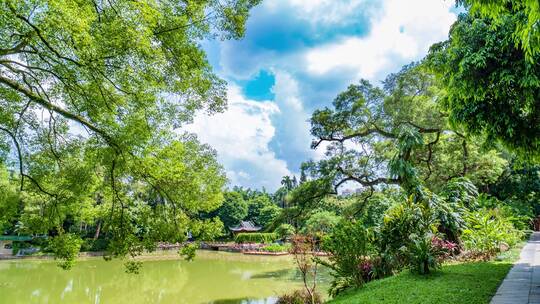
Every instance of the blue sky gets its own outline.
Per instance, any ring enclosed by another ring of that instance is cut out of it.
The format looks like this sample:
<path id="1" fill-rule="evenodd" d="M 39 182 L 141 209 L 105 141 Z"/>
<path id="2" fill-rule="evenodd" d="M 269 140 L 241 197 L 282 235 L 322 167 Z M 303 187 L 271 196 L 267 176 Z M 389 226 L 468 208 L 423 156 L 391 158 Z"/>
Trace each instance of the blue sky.
<path id="1" fill-rule="evenodd" d="M 228 82 L 228 111 L 211 116 L 200 114 L 187 129 L 197 134 L 202 142 L 208 143 L 217 150 L 219 160 L 225 167 L 230 184 L 256 188 L 263 188 L 273 191 L 277 188 L 283 175 L 298 174 L 300 163 L 309 159 L 321 159 L 325 150 L 311 150 L 308 120 L 314 109 L 330 105 L 334 97 L 349 85 L 365 78 L 377 84 L 389 73 L 399 70 L 403 65 L 422 58 L 427 52 L 431 44 L 446 39 L 450 25 L 456 20 L 454 1 L 436 0 L 267 0 L 254 9 L 248 22 L 246 36 L 240 41 L 207 41 L 203 46 L 216 73 Z"/>

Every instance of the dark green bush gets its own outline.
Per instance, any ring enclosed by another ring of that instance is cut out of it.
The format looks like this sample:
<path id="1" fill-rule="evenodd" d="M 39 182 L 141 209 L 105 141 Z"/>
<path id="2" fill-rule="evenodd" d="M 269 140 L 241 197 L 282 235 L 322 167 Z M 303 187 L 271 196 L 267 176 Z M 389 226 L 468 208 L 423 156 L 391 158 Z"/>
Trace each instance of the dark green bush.
<path id="1" fill-rule="evenodd" d="M 238 243 L 271 243 L 277 240 L 277 234 L 275 233 L 240 233 L 235 236 L 235 242 Z"/>

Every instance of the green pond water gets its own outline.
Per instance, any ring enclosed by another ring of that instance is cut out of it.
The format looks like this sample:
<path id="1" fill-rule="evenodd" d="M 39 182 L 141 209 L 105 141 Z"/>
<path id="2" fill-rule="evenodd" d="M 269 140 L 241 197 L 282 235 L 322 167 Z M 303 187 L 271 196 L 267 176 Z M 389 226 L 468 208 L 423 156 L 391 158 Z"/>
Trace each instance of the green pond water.
<path id="1" fill-rule="evenodd" d="M 301 288 L 300 277 L 290 256 L 274 257 L 249 256 L 236 253 L 201 251 L 195 261 L 189 262 L 179 259 L 145 260 L 139 274 L 126 274 L 122 261 L 115 260 L 107 262 L 100 258 L 91 258 L 79 261 L 71 270 L 65 271 L 56 266 L 56 262 L 51 260 L 10 260 L 0 261 L 0 303 L 72 303 L 81 304 L 85 303 L 102 304 L 176 303 L 251 304 L 268 304 L 275 303 L 277 295 Z M 319 278 L 320 291 L 325 291 L 328 286 L 329 274 L 323 270 Z"/>

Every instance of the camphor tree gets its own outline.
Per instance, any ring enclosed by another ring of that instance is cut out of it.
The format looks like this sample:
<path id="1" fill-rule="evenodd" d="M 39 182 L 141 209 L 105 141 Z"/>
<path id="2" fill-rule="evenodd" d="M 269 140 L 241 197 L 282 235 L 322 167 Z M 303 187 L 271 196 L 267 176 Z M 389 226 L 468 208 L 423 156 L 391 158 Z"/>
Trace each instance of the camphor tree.
<path id="1" fill-rule="evenodd" d="M 439 187 L 443 183 L 453 178 L 478 174 L 477 170 L 485 161 L 478 152 L 479 147 L 472 138 L 450 126 L 445 113 L 439 103 L 440 91 L 434 76 L 428 73 L 422 65 L 413 64 L 404 67 L 399 73 L 390 75 L 383 83 L 383 88 L 376 87 L 364 80 L 357 85 L 352 85 L 334 100 L 334 109 L 327 108 L 315 111 L 311 119 L 312 126 L 311 132 L 315 139 L 311 147 L 316 148 L 327 142 L 327 158 L 318 162 L 310 162 L 305 165 L 312 176 L 321 181 L 326 180 L 335 194 L 345 182 L 354 182 L 367 189 L 368 197 L 376 190 L 376 185 L 399 185 L 409 194 L 420 194 L 423 181 L 429 187 Z M 451 148 L 456 155 L 444 157 L 440 155 Z M 483 174 L 501 174 L 503 169 L 494 172 L 486 170 Z M 495 165 L 501 167 L 506 163 L 498 159 Z M 491 152 L 491 157 L 500 159 L 496 153 Z"/>
<path id="2" fill-rule="evenodd" d="M 199 44 L 202 39 L 217 37 L 224 39 L 239 38 L 245 33 L 245 22 L 251 9 L 259 0 L 151 1 L 92 1 L 2 0 L 0 5 L 0 146 L 8 167 L 16 168 L 25 208 L 29 213 L 21 218 L 34 214 L 41 219 L 40 231 L 59 238 L 66 234 L 66 213 L 88 204 L 98 208 L 103 229 L 112 236 L 109 251 L 115 255 L 136 254 L 156 241 L 179 241 L 185 239 L 187 230 L 203 238 L 215 234 L 217 222 L 197 220 L 198 214 L 217 207 L 222 199 L 221 190 L 224 184 L 224 172 L 215 160 L 215 153 L 192 137 L 177 136 L 171 131 L 190 121 L 195 111 L 218 112 L 226 107 L 225 84 L 212 71 Z M 153 193 L 154 200 L 146 200 L 139 190 Z"/>

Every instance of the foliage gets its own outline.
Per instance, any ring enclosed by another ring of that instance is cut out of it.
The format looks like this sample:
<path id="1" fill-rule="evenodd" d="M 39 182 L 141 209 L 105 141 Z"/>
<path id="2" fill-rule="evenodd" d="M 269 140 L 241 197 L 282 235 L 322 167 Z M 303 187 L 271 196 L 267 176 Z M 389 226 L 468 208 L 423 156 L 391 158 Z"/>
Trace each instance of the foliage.
<path id="1" fill-rule="evenodd" d="M 180 248 L 180 254 L 185 257 L 186 261 L 190 261 L 194 260 L 196 254 L 196 250 L 199 248 L 199 244 L 197 243 L 191 243 L 185 245 Z"/>
<path id="2" fill-rule="evenodd" d="M 274 244 L 267 245 L 262 248 L 262 252 L 263 251 L 278 253 L 283 252 L 287 252 L 291 249 L 291 245 L 289 244 L 285 244 L 281 245 L 276 243 L 272 243 Z"/>
<path id="3" fill-rule="evenodd" d="M 282 224 L 276 228 L 274 232 L 280 238 L 278 239 L 284 240 L 290 237 L 295 234 L 295 229 L 292 225 L 288 224 Z"/>
<path id="4" fill-rule="evenodd" d="M 380 191 L 372 192 L 364 191 L 359 195 L 354 195 L 354 203 L 345 210 L 343 212 L 345 217 L 353 217 L 360 221 L 367 227 L 377 227 L 382 225 L 384 216 L 387 210 L 405 200 L 403 192 L 396 188 L 387 188 Z"/>
<path id="5" fill-rule="evenodd" d="M 359 221 L 353 222 L 342 219 L 329 236 L 325 236 L 323 240 L 322 249 L 330 254 L 327 261 L 322 259 L 318 261 L 331 269 L 334 278 L 331 286 L 330 293 L 333 296 L 337 295 L 347 289 L 360 287 L 366 282 L 371 280 L 373 276 L 372 269 L 372 261 L 369 256 L 373 253 L 370 231 Z"/>
<path id="6" fill-rule="evenodd" d="M 534 0 L 507 0 L 503 1 L 493 0 L 457 0 L 457 4 L 462 4 L 466 5 L 471 13 L 486 17 L 493 19 L 497 23 L 509 15 L 516 20 L 516 27 L 512 36 L 516 44 L 520 46 L 525 52 L 529 60 L 533 60 L 533 56 L 540 54 L 540 30 L 537 28 L 540 21 L 540 4 Z"/>
<path id="7" fill-rule="evenodd" d="M 326 178 L 321 178 L 307 181 L 301 184 L 289 193 L 288 198 L 288 207 L 282 210 L 282 213 L 276 221 L 283 223 L 292 223 L 297 228 L 306 221 L 309 215 L 308 211 L 313 209 L 321 203 L 321 202 L 332 190 L 330 181 Z"/>
<path id="8" fill-rule="evenodd" d="M 271 243 L 277 240 L 277 235 L 274 233 L 240 233 L 235 236 L 235 242 L 238 243 Z"/>
<path id="9" fill-rule="evenodd" d="M 244 200 L 240 193 L 233 191 L 224 193 L 224 200 L 222 204 L 217 211 L 217 214 L 226 227 L 233 227 L 238 224 L 247 216 L 248 210 L 247 204 Z"/>
<path id="10" fill-rule="evenodd" d="M 325 211 L 321 211 L 312 214 L 307 220 L 303 229 L 303 233 L 306 234 L 321 237 L 332 232 L 333 228 L 337 225 L 340 220 L 340 217 L 331 212 Z"/>
<path id="11" fill-rule="evenodd" d="M 139 274 L 140 270 L 142 266 L 142 262 L 141 261 L 129 260 L 124 262 L 125 272 L 131 274 Z"/>
<path id="12" fill-rule="evenodd" d="M 460 15 L 457 22 L 451 28 L 449 40 L 432 46 L 428 60 L 429 64 L 445 88 L 444 103 L 450 114 L 450 120 L 465 127 L 467 131 L 473 134 L 485 134 L 489 141 L 500 140 L 512 149 L 529 156 L 538 153 L 540 146 L 540 125 L 538 121 L 540 110 L 539 96 L 540 92 L 540 72 L 539 53 L 531 54 L 530 60 L 526 59 L 525 52 L 515 45 L 513 36 L 519 25 L 519 15 L 509 15 L 502 12 L 496 22 L 471 15 Z"/>
<path id="13" fill-rule="evenodd" d="M 315 295 L 313 299 L 312 300 L 312 296 L 308 293 L 302 290 L 296 290 L 289 294 L 280 295 L 276 303 L 277 304 L 320 304 L 324 303 L 321 296 L 317 293 Z"/>
<path id="14" fill-rule="evenodd" d="M 530 221 L 535 217 L 540 214 L 540 165 L 515 163 L 495 184 L 491 185 L 489 193 L 498 199 L 501 202 L 494 202 L 490 205 L 485 205 L 485 207 L 492 208 L 504 206 L 503 208 L 510 209 L 514 217 L 521 219 L 520 223 L 514 222 L 517 228 L 524 229 L 530 228 Z"/>
<path id="15" fill-rule="evenodd" d="M 498 209 L 501 215 L 502 216 L 512 223 L 515 228 L 521 231 L 531 229 L 535 215 L 533 207 L 526 204 L 522 204 L 522 201 L 516 201 L 507 198 L 505 201 L 500 201 L 495 197 L 485 194 L 481 194 L 477 200 L 477 208 L 473 210 L 492 209 Z"/>
<path id="16" fill-rule="evenodd" d="M 17 190 L 16 186 L 13 181 L 10 180 L 8 171 L 0 162 L 0 234 L 9 233 L 13 229 L 18 215 L 22 206 L 22 202 L 20 200 L 20 196 Z"/>
<path id="17" fill-rule="evenodd" d="M 0 2 L 0 154 L 2 165 L 14 170 L 22 203 L 0 201 L 0 226 L 17 209 L 18 230 L 28 233 L 61 234 L 65 231 L 86 236 L 86 226 L 98 225 L 97 238 L 101 232 L 111 239 L 108 248 L 112 256 L 131 255 L 154 248 L 156 241 L 176 242 L 185 239 L 188 231 L 201 238 L 215 236 L 218 223 L 210 219 L 201 220 L 197 215 L 217 208 L 222 200 L 221 193 L 225 180 L 224 172 L 215 160 L 215 152 L 193 138 L 172 132 L 190 122 L 197 111 L 212 113 L 223 111 L 226 105 L 226 83 L 214 74 L 199 41 L 216 37 L 237 39 L 245 33 L 245 24 L 251 8 L 257 4 L 258 0 L 204 1 L 83 1 L 7 0 Z"/>
<path id="18" fill-rule="evenodd" d="M 49 250 L 53 252 L 56 258 L 61 260 L 58 264 L 61 268 L 66 269 L 70 269 L 74 264 L 82 243 L 83 242 L 78 236 L 68 233 L 66 233 L 55 237 L 51 239 L 49 246 Z"/>
<path id="19" fill-rule="evenodd" d="M 467 228 L 463 232 L 462 237 L 464 248 L 472 252 L 490 257 L 497 253 L 502 246 L 512 246 L 522 239 L 522 233 L 516 229 L 508 219 L 502 215 L 500 211 L 496 209 L 484 209 L 467 213 L 466 222 Z"/>
<path id="20" fill-rule="evenodd" d="M 275 206 L 271 201 L 270 197 L 267 195 L 259 195 L 247 201 L 248 209 L 247 219 L 253 221 L 257 225 L 264 226 L 270 223 L 265 221 L 269 220 L 266 216 L 261 217 L 262 210 L 270 206 Z M 266 210 L 271 213 L 275 210 Z M 270 214 L 266 214 L 267 217 Z"/>
<path id="21" fill-rule="evenodd" d="M 407 257 L 411 270 L 416 273 L 423 274 L 429 274 L 434 269 L 439 269 L 443 260 L 453 254 L 457 248 L 456 244 L 439 239 L 435 234 L 429 233 L 421 235 L 412 234 L 409 238 L 410 241 L 407 247 L 403 248 Z"/>
<path id="22" fill-rule="evenodd" d="M 281 208 L 273 204 L 270 204 L 270 205 L 263 207 L 260 211 L 258 216 L 255 220 L 257 224 L 262 226 L 263 228 L 267 228 L 274 223 L 274 222 L 278 217 L 281 213 Z"/>
<path id="23" fill-rule="evenodd" d="M 415 201 L 412 196 L 401 204 L 394 207 L 385 215 L 384 222 L 379 231 L 378 240 L 379 251 L 387 255 L 395 255 L 397 263 L 396 267 L 405 266 L 409 266 L 412 270 L 422 274 L 429 274 L 431 270 L 439 267 L 440 259 L 438 259 L 446 253 L 434 246 L 432 241 L 434 237 L 438 237 L 437 233 L 440 227 L 441 219 L 450 219 L 454 217 L 447 214 L 453 210 L 447 210 L 445 203 L 437 196 L 426 191 L 425 196 L 422 201 Z"/>

